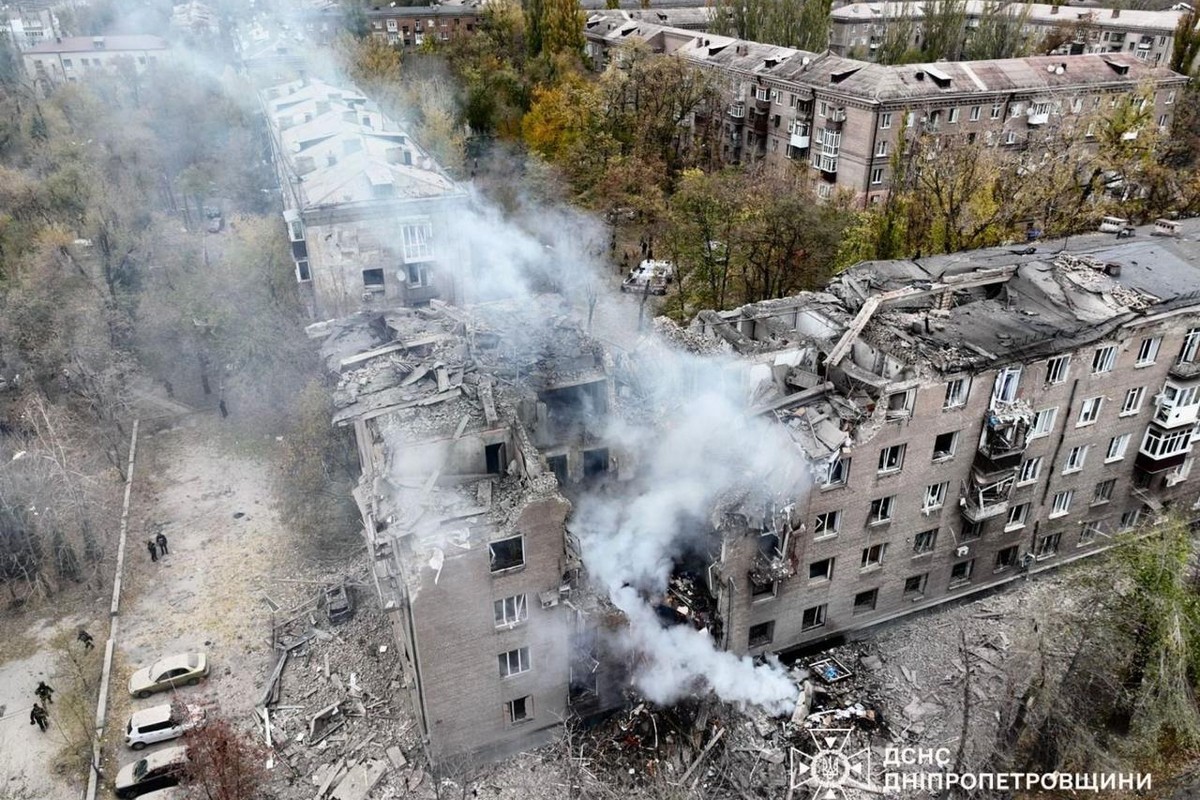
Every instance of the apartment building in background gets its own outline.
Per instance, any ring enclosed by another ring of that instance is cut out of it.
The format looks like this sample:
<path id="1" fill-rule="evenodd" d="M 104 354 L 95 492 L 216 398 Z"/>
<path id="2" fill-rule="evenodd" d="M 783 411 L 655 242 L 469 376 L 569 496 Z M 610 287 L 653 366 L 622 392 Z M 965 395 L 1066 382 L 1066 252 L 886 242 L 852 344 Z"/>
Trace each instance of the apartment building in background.
<path id="1" fill-rule="evenodd" d="M 99 72 L 110 72 L 125 64 L 140 73 L 153 68 L 171 56 L 168 43 L 160 37 L 149 35 L 112 35 L 88 37 L 56 37 L 26 49 L 22 54 L 24 69 L 29 80 L 44 89 L 52 85 L 77 82 Z"/>
<path id="2" fill-rule="evenodd" d="M 808 494 L 763 508 L 727 533 L 712 603 L 724 611 L 728 649 L 756 654 L 795 647 L 943 603 L 1097 553 L 1125 532 L 1167 510 L 1200 520 L 1200 489 L 1193 450 L 1200 426 L 1200 220 L 1187 220 L 1178 238 L 1157 238 L 1141 228 L 1134 243 L 1098 233 L 1020 253 L 1001 248 L 916 260 L 869 262 L 842 273 L 823 291 L 698 316 L 691 328 L 748 361 L 759 414 L 774 419 L 812 465 L 813 485 Z"/>
<path id="3" fill-rule="evenodd" d="M 366 9 L 372 36 L 383 39 L 390 44 L 410 48 L 420 47 L 428 40 L 437 43 L 445 43 L 455 36 L 473 34 L 481 21 L 483 10 L 480 5 L 442 5 L 410 6 L 379 6 Z"/>
<path id="4" fill-rule="evenodd" d="M 298 283 L 311 315 L 319 319 L 340 317 L 365 309 L 424 304 L 435 298 L 454 298 L 455 283 L 441 265 L 448 262 L 466 263 L 458 242 L 447 236 L 448 221 L 465 203 L 465 194 L 420 145 L 358 90 L 304 78 L 265 89 L 261 94 L 282 192 L 284 214 Z"/>
<path id="5" fill-rule="evenodd" d="M 23 51 L 62 35 L 55 5 L 44 3 L 0 4 L 0 35 L 7 34 L 12 45 L 19 51 Z"/>
<path id="6" fill-rule="evenodd" d="M 723 160 L 735 164 L 761 161 L 774 170 L 798 163 L 814 170 L 817 195 L 826 198 L 839 191 L 850 192 L 861 206 L 883 199 L 891 183 L 891 159 L 910 137 L 926 134 L 1004 149 L 1033 147 L 1047 131 L 1070 130 L 1084 142 L 1095 141 L 1103 113 L 1123 102 L 1136 102 L 1146 113 L 1146 133 L 1168 129 L 1188 78 L 1124 52 L 1117 53 L 890 66 L 625 20 L 608 12 L 590 16 L 585 31 L 589 54 L 600 67 L 626 42 L 639 40 L 654 51 L 683 58 L 718 75 L 729 101 L 721 120 L 695 119 L 695 125 L 719 125 Z"/>
<path id="7" fill-rule="evenodd" d="M 1033 3 L 991 3 L 986 0 L 965 0 L 965 36 L 968 40 L 979 27 L 985 15 L 1000 12 L 1021 20 L 1023 34 L 1027 43 L 1035 47 L 1049 38 L 1062 43 L 1054 53 L 1067 55 L 1113 53 L 1124 53 L 1156 65 L 1169 65 L 1177 25 L 1186 13 L 1179 10 L 1148 10 Z M 836 55 L 872 61 L 885 39 L 889 26 L 897 20 L 912 21 L 912 37 L 908 46 L 918 50 L 922 40 L 923 3 L 917 2 L 860 2 L 834 8 L 831 13 L 829 49 Z"/>

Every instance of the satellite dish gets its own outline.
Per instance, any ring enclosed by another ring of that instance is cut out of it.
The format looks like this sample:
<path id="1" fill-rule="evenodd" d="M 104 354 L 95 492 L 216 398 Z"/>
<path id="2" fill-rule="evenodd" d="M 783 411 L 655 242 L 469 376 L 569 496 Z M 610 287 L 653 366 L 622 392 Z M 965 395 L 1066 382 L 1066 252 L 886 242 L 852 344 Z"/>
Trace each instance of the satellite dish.
<path id="1" fill-rule="evenodd" d="M 1055 66 L 1053 65 L 1047 65 L 1047 70 L 1050 74 L 1055 72 Z"/>
<path id="2" fill-rule="evenodd" d="M 811 58 L 807 56 L 806 56 L 802 58 L 802 66 L 807 66 L 811 63 Z"/>
<path id="3" fill-rule="evenodd" d="M 1061 65 L 1059 65 L 1059 66 L 1055 68 L 1055 74 L 1061 75 L 1065 73 L 1065 68 Z"/>

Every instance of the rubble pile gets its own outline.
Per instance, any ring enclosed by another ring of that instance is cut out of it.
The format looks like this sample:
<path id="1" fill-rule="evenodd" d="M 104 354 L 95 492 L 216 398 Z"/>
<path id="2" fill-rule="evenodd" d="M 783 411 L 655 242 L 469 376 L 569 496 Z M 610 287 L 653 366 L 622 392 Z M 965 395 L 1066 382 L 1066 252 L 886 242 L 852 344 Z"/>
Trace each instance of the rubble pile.
<path id="1" fill-rule="evenodd" d="M 402 797 L 427 780 L 420 742 L 408 710 L 399 662 L 387 623 L 376 602 L 374 588 L 365 582 L 365 570 L 350 576 L 332 570 L 325 580 L 295 581 L 262 596 L 273 612 L 272 637 L 277 658 L 270 674 L 264 676 L 255 722 L 260 740 L 268 747 L 274 794 L 282 800 L 358 800 Z M 325 588 L 344 587 L 350 600 L 350 611 L 327 605 Z"/>

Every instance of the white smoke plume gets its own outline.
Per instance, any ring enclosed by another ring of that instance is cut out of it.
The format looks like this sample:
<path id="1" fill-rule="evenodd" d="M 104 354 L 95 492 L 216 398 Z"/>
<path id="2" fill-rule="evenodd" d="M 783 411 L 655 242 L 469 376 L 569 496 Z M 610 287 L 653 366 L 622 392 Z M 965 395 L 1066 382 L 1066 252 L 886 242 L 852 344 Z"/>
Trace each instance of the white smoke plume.
<path id="1" fill-rule="evenodd" d="M 789 712 L 796 702 L 797 687 L 777 664 L 756 665 L 751 659 L 717 649 L 709 633 L 683 625 L 664 627 L 647 598 L 658 598 L 666 591 L 673 568 L 686 553 L 704 548 L 717 521 L 710 517 L 717 508 L 746 494 L 788 502 L 805 486 L 804 465 L 788 439 L 774 426 L 749 414 L 747 388 L 737 375 L 745 366 L 696 357 L 663 348 L 652 357 L 653 370 L 643 388 L 647 403 L 645 425 L 615 424 L 609 434 L 638 463 L 632 487 L 614 494 L 591 494 L 581 499 L 571 526 L 581 541 L 584 563 L 592 580 L 607 589 L 614 603 L 628 616 L 629 626 L 620 645 L 639 655 L 634 684 L 651 700 L 666 704 L 707 689 L 728 702 L 759 705 L 776 714 Z"/>

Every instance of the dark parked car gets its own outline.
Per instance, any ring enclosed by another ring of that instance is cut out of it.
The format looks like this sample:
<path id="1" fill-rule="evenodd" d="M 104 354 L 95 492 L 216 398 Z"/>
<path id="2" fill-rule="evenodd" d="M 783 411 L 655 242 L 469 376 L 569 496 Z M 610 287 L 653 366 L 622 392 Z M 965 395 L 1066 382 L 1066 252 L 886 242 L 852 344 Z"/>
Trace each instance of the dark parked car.
<path id="1" fill-rule="evenodd" d="M 118 798 L 135 798 L 157 790 L 179 785 L 187 764 L 187 746 L 175 746 L 159 750 L 123 767 L 117 775 L 114 789 Z"/>
<path id="2" fill-rule="evenodd" d="M 338 624 L 348 620 L 352 617 L 354 609 L 353 596 L 350 588 L 343 583 L 333 587 L 325 588 L 325 599 L 326 611 L 331 624 Z"/>
<path id="3" fill-rule="evenodd" d="M 210 233 L 217 233 L 223 228 L 223 216 L 219 208 L 213 207 L 205 207 L 204 212 L 207 222 L 207 231 Z"/>

